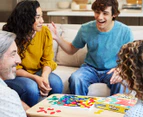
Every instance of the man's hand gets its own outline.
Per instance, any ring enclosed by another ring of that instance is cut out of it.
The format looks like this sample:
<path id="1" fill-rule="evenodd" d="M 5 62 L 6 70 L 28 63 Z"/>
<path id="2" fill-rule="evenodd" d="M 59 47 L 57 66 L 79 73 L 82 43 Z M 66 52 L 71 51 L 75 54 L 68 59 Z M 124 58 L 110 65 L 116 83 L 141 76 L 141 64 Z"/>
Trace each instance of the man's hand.
<path id="1" fill-rule="evenodd" d="M 53 21 L 52 23 L 48 25 L 49 30 L 50 29 L 53 39 L 57 41 L 60 37 L 62 34 L 62 29 L 58 32 L 57 33 L 57 28 L 55 24 L 54 23 Z"/>
<path id="2" fill-rule="evenodd" d="M 110 84 L 113 84 L 118 83 L 122 81 L 122 79 L 119 75 L 119 71 L 118 73 L 119 70 L 115 68 L 111 69 L 107 74 L 111 74 L 113 71 L 113 74 L 110 80 Z"/>

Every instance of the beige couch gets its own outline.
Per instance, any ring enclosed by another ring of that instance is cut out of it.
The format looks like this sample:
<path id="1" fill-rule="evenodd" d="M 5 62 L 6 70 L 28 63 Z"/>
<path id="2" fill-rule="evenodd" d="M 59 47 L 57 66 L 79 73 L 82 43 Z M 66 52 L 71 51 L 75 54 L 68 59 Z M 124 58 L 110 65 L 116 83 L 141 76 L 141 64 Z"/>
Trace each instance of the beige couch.
<path id="1" fill-rule="evenodd" d="M 69 55 L 64 52 L 58 45 L 54 40 L 53 50 L 54 48 L 55 57 L 56 58 L 54 58 L 58 65 L 57 69 L 53 71 L 55 73 L 60 76 L 62 80 L 64 85 L 64 89 L 63 93 L 69 93 L 68 83 L 68 79 L 73 72 L 77 70 L 84 61 L 85 56 L 87 51 L 86 47 L 83 48 L 73 55 Z M 63 35 L 65 39 L 71 42 L 74 38 L 77 33 L 77 32 L 81 25 L 65 24 L 56 24 L 57 26 L 58 31 L 60 32 L 61 30 L 64 31 Z M 109 96 L 110 92 L 110 91 L 106 84 L 102 83 L 96 83 L 89 86 L 89 90 L 88 95 L 99 96 Z M 143 39 L 143 26 L 130 26 L 133 32 L 135 39 Z M 0 23 L 0 30 L 3 25 L 5 23 Z"/>

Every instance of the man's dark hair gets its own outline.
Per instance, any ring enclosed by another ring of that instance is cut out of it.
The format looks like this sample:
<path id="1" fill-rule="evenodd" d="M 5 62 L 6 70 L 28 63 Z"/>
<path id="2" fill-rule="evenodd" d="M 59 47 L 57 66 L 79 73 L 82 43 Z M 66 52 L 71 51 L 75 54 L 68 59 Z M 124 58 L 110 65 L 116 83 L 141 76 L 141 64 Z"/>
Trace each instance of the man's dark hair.
<path id="1" fill-rule="evenodd" d="M 104 11 L 107 7 L 111 6 L 112 8 L 112 17 L 113 15 L 118 16 L 120 12 L 118 9 L 118 4 L 117 0 L 95 0 L 95 1 L 92 5 L 92 10 L 95 11 Z M 116 16 L 115 18 L 112 19 L 115 20 Z"/>

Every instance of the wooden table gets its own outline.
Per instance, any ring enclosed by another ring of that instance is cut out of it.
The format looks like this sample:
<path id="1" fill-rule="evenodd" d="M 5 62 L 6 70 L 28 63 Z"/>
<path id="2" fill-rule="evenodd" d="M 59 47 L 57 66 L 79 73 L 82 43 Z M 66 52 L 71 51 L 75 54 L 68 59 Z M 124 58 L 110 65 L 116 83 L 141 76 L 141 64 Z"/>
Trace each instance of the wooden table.
<path id="1" fill-rule="evenodd" d="M 123 114 L 114 112 L 106 110 L 103 110 L 103 112 L 96 114 L 94 113 L 97 112 L 102 109 L 98 109 L 93 106 L 92 108 L 88 109 L 83 108 L 71 107 L 60 106 L 56 105 L 55 107 L 55 105 L 51 105 L 51 104 L 48 99 L 54 97 L 52 96 L 60 97 L 64 95 L 65 94 L 54 94 L 50 96 L 45 99 L 34 106 L 26 111 L 26 112 L 28 115 L 28 117 L 122 117 L 125 115 Z M 36 112 L 38 111 L 40 107 L 47 111 L 47 113 L 45 112 Z M 49 108 L 54 108 L 54 110 L 46 110 Z M 57 110 L 61 110 L 61 112 L 56 112 Z M 53 114 L 49 114 L 54 111 L 55 113 Z"/>

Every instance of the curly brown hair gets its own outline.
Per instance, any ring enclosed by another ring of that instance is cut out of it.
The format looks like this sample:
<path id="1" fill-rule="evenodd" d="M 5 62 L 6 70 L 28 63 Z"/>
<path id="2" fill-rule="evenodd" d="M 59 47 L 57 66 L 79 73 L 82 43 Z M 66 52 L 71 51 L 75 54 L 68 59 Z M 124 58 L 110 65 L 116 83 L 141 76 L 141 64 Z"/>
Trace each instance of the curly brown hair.
<path id="1" fill-rule="evenodd" d="M 121 13 L 120 12 L 118 9 L 118 1 L 116 0 L 95 0 L 95 1 L 92 5 L 92 10 L 94 11 L 98 10 L 96 11 L 104 11 L 107 7 L 111 6 L 112 8 L 112 17 L 113 15 L 117 16 Z M 114 20 L 117 18 L 115 17 L 112 19 Z"/>
<path id="2" fill-rule="evenodd" d="M 126 85 L 125 83 L 124 86 L 127 87 L 131 90 L 137 91 L 136 92 L 136 97 L 143 100 L 143 40 L 136 40 L 136 41 L 126 44 L 123 46 L 118 54 L 119 60 L 116 62 L 118 62 L 119 74 L 122 78 L 122 79 L 126 81 Z"/>
<path id="3" fill-rule="evenodd" d="M 37 8 L 41 6 L 40 5 L 38 1 L 34 0 L 33 1 L 29 0 L 30 1 L 26 0 L 22 0 L 24 1 L 19 2 L 14 9 L 8 19 L 6 24 L 3 26 L 3 30 L 15 33 L 17 35 L 16 39 L 16 43 L 18 47 L 19 51 L 19 54 L 23 60 L 24 56 L 25 58 L 24 54 L 28 46 L 31 44 L 32 36 L 34 34 L 33 25 L 35 21 L 36 11 Z"/>

